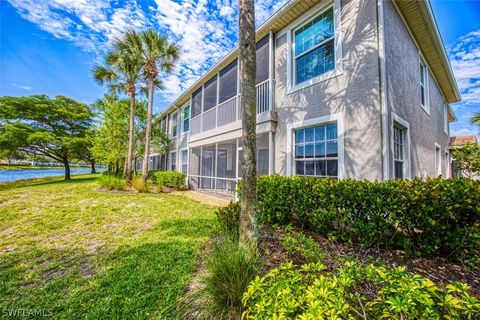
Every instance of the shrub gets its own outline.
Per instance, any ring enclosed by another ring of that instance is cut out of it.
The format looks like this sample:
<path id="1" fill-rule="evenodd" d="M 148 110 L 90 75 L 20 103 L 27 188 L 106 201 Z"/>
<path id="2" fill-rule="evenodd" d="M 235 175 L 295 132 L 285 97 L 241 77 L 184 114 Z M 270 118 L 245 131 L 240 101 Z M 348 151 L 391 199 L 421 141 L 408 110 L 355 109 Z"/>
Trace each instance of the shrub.
<path id="1" fill-rule="evenodd" d="M 443 290 L 436 286 L 429 280 L 418 275 L 409 273 L 402 267 L 388 269 L 382 266 L 369 265 L 362 266 L 354 260 L 347 260 L 336 272 L 328 272 L 322 263 L 311 263 L 296 267 L 291 263 L 284 264 L 272 270 L 262 278 L 257 277 L 250 284 L 242 299 L 246 309 L 243 315 L 243 319 L 439 319 L 443 318 L 454 319 L 475 319 L 480 316 L 480 301 L 468 294 L 468 285 L 457 283 L 449 285 Z"/>
<path id="2" fill-rule="evenodd" d="M 218 245 L 214 245 L 211 252 L 207 258 L 205 273 L 200 276 L 198 286 L 189 298 L 189 307 L 195 310 L 187 310 L 188 313 L 195 313 L 201 319 L 232 319 L 240 317 L 242 310 L 242 297 L 247 288 L 248 284 L 258 275 L 260 268 L 256 254 L 248 252 L 240 248 L 236 242 L 226 240 Z"/>
<path id="3" fill-rule="evenodd" d="M 155 183 L 157 184 L 160 189 L 165 188 L 169 188 L 178 190 L 182 190 L 186 189 L 186 177 L 183 173 L 175 171 L 151 171 L 149 174 L 149 178 Z"/>
<path id="4" fill-rule="evenodd" d="M 366 247 L 379 246 L 387 247 L 400 245 L 410 251 L 454 257 L 478 257 L 480 242 L 480 183 L 472 180 L 458 179 L 398 180 L 383 182 L 323 179 L 300 177 L 289 177 L 271 176 L 260 177 L 257 185 L 259 222 L 270 223 L 296 223 L 313 231 L 332 234 L 344 241 L 361 244 Z"/>
<path id="5" fill-rule="evenodd" d="M 237 242 L 239 237 L 239 226 L 240 206 L 240 202 L 230 202 L 227 207 L 222 207 L 217 209 L 215 213 L 221 230 L 224 235 L 232 241 Z"/>
<path id="6" fill-rule="evenodd" d="M 120 176 L 109 173 L 104 173 L 99 177 L 99 181 L 100 187 L 109 190 L 123 190 L 126 188 L 127 184 L 125 179 L 124 179 Z"/>
<path id="7" fill-rule="evenodd" d="M 148 181 L 144 182 L 141 176 L 134 178 L 131 183 L 131 187 L 139 192 L 144 193 L 149 193 L 151 190 L 151 183 Z"/>

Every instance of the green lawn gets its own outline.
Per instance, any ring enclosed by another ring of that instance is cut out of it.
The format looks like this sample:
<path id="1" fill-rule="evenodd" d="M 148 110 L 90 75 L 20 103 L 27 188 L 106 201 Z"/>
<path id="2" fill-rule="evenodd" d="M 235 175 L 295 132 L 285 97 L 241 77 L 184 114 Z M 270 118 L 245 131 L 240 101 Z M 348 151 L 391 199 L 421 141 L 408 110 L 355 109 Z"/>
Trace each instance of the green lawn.
<path id="1" fill-rule="evenodd" d="M 39 310 L 53 314 L 53 318 L 72 319 L 76 318 L 101 319 L 113 318 L 120 319 L 154 319 L 175 318 L 178 310 L 178 302 L 194 269 L 196 256 L 209 237 L 214 233 L 214 208 L 186 198 L 180 195 L 156 194 L 120 194 L 95 192 L 97 175 L 81 175 L 68 182 L 61 180 L 36 181 L 34 185 L 9 185 L 0 189 L 0 311 L 20 309 Z"/>

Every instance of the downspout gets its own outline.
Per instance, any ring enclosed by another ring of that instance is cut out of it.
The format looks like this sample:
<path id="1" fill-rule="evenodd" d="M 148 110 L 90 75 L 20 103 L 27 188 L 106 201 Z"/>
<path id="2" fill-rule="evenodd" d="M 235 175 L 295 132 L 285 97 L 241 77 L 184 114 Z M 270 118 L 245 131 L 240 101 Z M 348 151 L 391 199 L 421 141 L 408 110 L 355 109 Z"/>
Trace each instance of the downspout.
<path id="1" fill-rule="evenodd" d="M 382 151 L 382 178 L 384 182 L 389 179 L 389 163 L 388 140 L 388 114 L 386 98 L 386 78 L 385 55 L 384 21 L 384 0 L 377 0 L 377 33 L 378 49 L 379 71 L 379 88 L 380 96 L 381 118 L 381 129 Z"/>

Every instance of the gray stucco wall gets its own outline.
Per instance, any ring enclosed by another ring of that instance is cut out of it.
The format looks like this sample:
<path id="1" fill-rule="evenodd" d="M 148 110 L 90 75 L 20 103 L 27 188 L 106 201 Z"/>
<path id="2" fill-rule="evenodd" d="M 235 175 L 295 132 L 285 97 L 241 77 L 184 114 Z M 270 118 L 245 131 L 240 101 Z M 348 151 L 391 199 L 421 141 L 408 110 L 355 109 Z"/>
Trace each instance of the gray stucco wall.
<path id="1" fill-rule="evenodd" d="M 344 112 L 344 155 L 344 178 L 382 180 L 381 121 L 379 94 L 379 80 L 377 38 L 376 28 L 377 24 L 376 2 L 369 0 L 341 0 L 341 30 L 343 38 L 342 49 L 343 74 L 292 93 L 287 92 L 287 46 L 286 35 L 276 39 L 275 60 L 275 104 L 278 115 L 277 130 L 275 136 L 275 172 L 282 175 L 287 174 L 287 135 L 292 133 L 287 131 L 287 124 Z"/>
<path id="2" fill-rule="evenodd" d="M 398 12 L 390 0 L 386 0 L 384 8 L 385 30 L 385 40 L 387 95 L 387 108 L 409 123 L 411 156 L 410 161 L 412 176 L 424 177 L 429 176 L 435 176 L 435 143 L 439 144 L 441 148 L 440 156 L 442 169 L 442 175 L 445 175 L 445 152 L 448 148 L 449 138 L 444 132 L 444 112 L 445 102 L 432 74 L 428 71 L 428 84 L 430 108 L 430 114 L 426 113 L 421 106 L 420 79 L 420 53 Z M 391 144 L 391 131 L 389 131 L 389 141 Z M 393 177 L 393 169 L 389 172 Z"/>

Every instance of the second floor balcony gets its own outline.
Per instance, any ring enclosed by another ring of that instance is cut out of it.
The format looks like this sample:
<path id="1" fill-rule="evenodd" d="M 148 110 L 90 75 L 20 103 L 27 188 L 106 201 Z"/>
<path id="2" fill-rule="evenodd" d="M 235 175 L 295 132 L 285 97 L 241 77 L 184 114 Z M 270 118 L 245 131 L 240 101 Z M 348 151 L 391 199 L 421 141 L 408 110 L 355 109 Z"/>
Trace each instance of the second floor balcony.
<path id="1" fill-rule="evenodd" d="M 211 130 L 230 125 L 242 119 L 242 111 L 240 107 L 240 95 L 238 94 L 196 116 L 190 120 L 190 135 L 192 136 L 207 132 Z M 273 104 L 273 84 L 271 79 L 268 79 L 256 85 L 256 107 L 257 115 L 268 112 L 274 111 Z M 228 131 L 228 126 L 224 128 Z"/>

